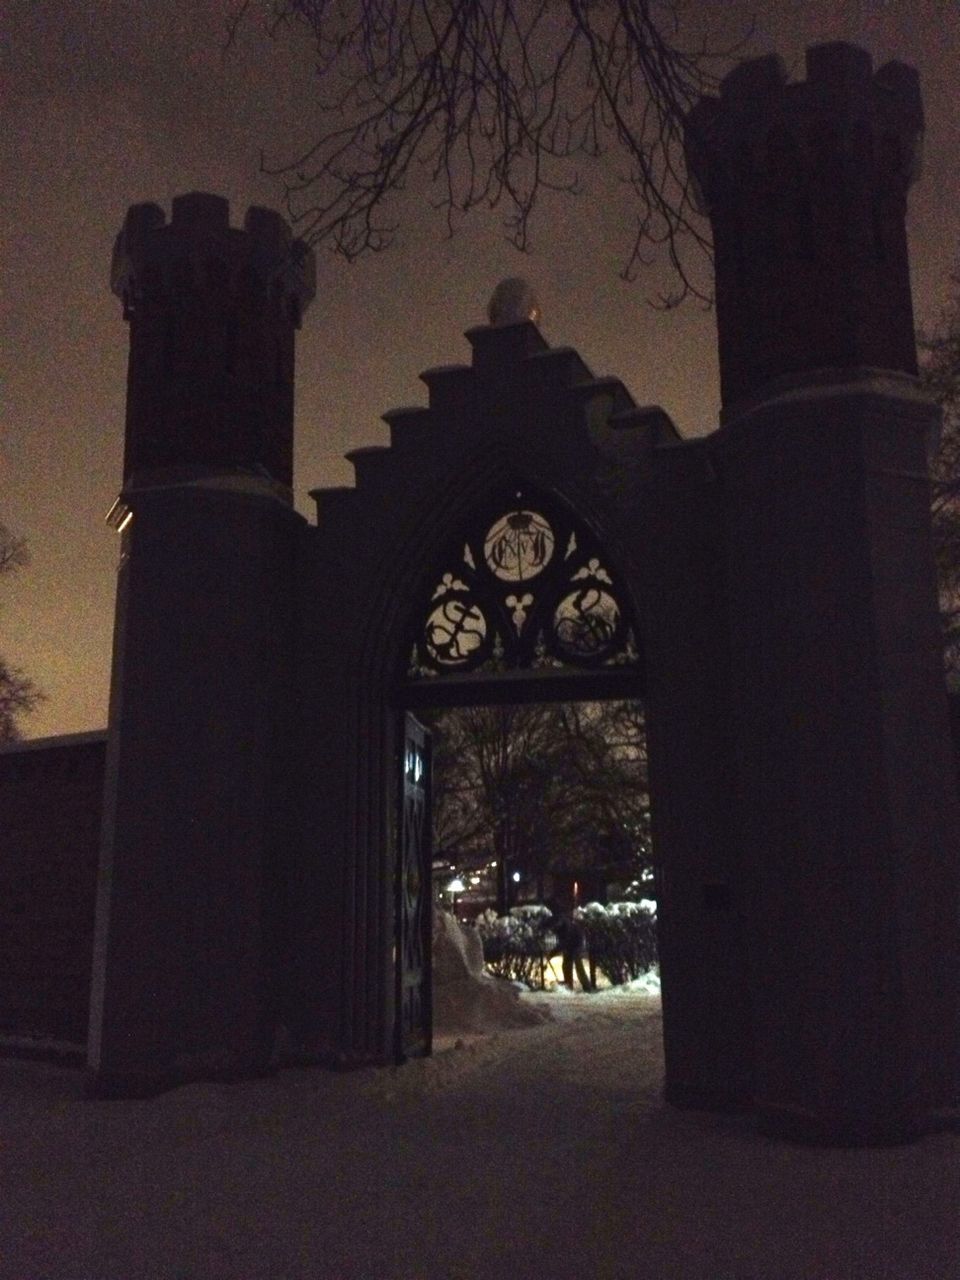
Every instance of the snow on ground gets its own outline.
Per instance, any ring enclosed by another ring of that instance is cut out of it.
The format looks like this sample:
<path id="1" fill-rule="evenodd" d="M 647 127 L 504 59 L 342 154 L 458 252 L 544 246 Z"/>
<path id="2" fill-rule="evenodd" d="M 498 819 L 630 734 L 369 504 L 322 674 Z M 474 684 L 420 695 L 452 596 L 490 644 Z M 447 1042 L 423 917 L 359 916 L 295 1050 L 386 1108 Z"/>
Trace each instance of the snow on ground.
<path id="1" fill-rule="evenodd" d="M 246 1083 L 192 1085 L 146 1101 L 94 1102 L 81 1098 L 79 1072 L 58 1065 L 10 1060 L 0 1062 L 0 1277 L 7 1280 L 496 1280 L 955 1280 L 960 1274 L 960 1137 L 942 1135 L 899 1149 L 830 1151 L 780 1144 L 757 1135 L 749 1119 L 670 1110 L 663 1104 L 659 1001 L 655 995 L 567 994 L 523 997 L 553 1010 L 550 1022 L 486 1035 L 407 1066 L 340 1074 L 305 1068 Z"/>

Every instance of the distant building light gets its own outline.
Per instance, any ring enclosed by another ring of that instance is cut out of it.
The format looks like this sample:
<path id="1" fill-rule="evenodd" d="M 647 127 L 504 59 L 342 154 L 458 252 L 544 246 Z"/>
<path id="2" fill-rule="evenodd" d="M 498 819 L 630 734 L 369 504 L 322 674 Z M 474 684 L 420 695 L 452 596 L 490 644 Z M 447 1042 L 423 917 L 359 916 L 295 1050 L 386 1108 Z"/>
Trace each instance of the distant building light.
<path id="1" fill-rule="evenodd" d="M 447 884 L 447 892 L 453 894 L 457 894 L 465 891 L 466 886 L 460 877 L 456 877 Z"/>

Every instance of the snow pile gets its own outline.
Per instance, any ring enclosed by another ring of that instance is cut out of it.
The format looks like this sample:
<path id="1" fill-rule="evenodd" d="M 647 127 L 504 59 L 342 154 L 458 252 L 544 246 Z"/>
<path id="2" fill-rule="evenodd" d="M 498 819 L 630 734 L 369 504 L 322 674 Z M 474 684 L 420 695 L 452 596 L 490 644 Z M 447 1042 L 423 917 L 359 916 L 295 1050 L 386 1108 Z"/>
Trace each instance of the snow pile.
<path id="1" fill-rule="evenodd" d="M 522 1001 L 520 989 L 512 983 L 488 975 L 484 970 L 483 949 L 479 934 L 475 930 L 462 927 L 451 914 L 437 909 L 434 914 L 433 935 L 433 992 L 434 1034 L 438 1039 L 461 1033 L 481 1034 L 498 1030 L 527 1027 L 551 1020 L 550 1010 Z"/>
<path id="2" fill-rule="evenodd" d="M 433 958 L 435 983 L 449 984 L 471 978 L 478 979 L 484 976 L 484 959 L 482 941 L 476 929 L 462 926 L 453 915 L 440 909 L 435 909 L 433 921 Z"/>
<path id="3" fill-rule="evenodd" d="M 616 986 L 609 987 L 599 994 L 605 997 L 613 997 L 643 994 L 658 996 L 661 990 L 661 983 L 657 967 L 626 983 Z"/>

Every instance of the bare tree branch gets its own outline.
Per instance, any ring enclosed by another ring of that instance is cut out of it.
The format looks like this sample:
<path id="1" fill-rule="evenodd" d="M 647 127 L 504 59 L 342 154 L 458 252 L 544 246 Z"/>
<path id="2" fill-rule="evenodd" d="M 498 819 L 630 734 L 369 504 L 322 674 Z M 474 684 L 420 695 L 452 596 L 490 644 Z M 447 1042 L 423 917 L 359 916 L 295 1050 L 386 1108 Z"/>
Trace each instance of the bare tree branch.
<path id="1" fill-rule="evenodd" d="M 689 294 L 706 296 L 689 261 L 710 254 L 707 226 L 694 211 L 683 155 L 682 128 L 685 113 L 703 93 L 711 91 L 734 50 L 683 46 L 676 9 L 666 0 L 326 0 L 279 0 L 270 7 L 267 27 L 271 34 L 286 26 L 305 29 L 312 38 L 319 86 L 315 140 L 302 153 L 262 168 L 284 181 L 288 210 L 306 241 L 328 245 L 348 259 L 387 248 L 397 231 L 396 200 L 414 173 L 425 172 L 451 233 L 459 216 L 481 205 L 502 210 L 508 237 L 520 251 L 529 248 L 531 225 L 544 193 L 581 191 L 584 164 L 611 152 L 636 208 L 622 274 L 634 278 L 653 250 L 664 248 L 677 280 L 677 289 L 660 301 L 669 306 Z M 228 45 L 252 9 L 252 0 L 237 0 L 228 23 Z"/>
<path id="2" fill-rule="evenodd" d="M 30 714 L 46 697 L 21 670 L 10 666 L 0 657 L 0 742 L 10 742 L 19 740 L 21 736 L 19 721 L 20 717 Z"/>
<path id="3" fill-rule="evenodd" d="M 0 742 L 17 741 L 20 737 L 19 718 L 30 713 L 44 700 L 45 696 L 29 678 L 19 669 L 11 666 L 0 656 Z M 0 523 L 0 577 L 13 572 L 30 562 L 25 540 L 14 536 L 6 526 Z"/>
<path id="4" fill-rule="evenodd" d="M 29 563 L 29 555 L 24 538 L 16 538 L 7 527 L 0 523 L 0 576 L 13 571 Z"/>
<path id="5" fill-rule="evenodd" d="M 499 875 L 504 866 L 522 871 L 525 881 L 541 881 L 546 874 L 581 869 L 606 870 L 612 879 L 635 879 L 649 862 L 649 802 L 642 709 L 636 704 L 598 703 L 464 708 L 435 713 L 434 798 L 435 847 L 461 868 L 479 870 L 496 861 Z"/>

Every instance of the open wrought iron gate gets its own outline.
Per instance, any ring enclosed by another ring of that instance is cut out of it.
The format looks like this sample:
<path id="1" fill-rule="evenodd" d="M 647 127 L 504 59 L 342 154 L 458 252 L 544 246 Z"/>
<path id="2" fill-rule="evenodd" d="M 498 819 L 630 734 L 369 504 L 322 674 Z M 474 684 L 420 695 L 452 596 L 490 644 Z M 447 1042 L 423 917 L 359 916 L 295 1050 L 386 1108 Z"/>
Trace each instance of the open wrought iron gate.
<path id="1" fill-rule="evenodd" d="M 399 1063 L 411 1057 L 428 1055 L 431 1050 L 432 1018 L 432 883 L 431 742 L 429 731 L 408 712 L 404 715 L 402 768 L 395 898 L 396 904 L 396 1058 Z"/>

